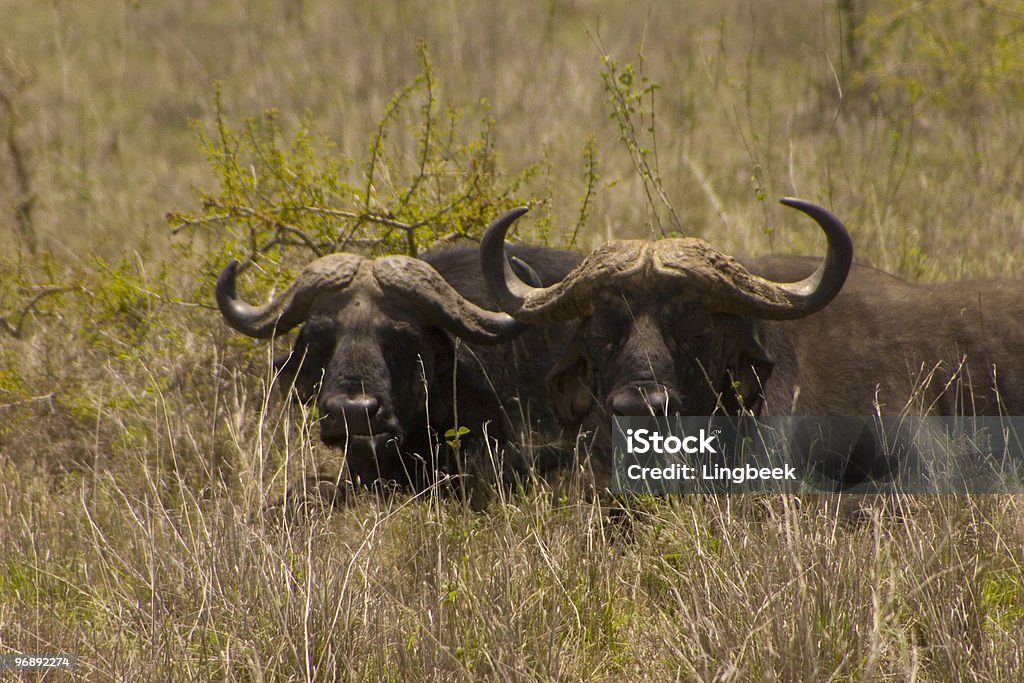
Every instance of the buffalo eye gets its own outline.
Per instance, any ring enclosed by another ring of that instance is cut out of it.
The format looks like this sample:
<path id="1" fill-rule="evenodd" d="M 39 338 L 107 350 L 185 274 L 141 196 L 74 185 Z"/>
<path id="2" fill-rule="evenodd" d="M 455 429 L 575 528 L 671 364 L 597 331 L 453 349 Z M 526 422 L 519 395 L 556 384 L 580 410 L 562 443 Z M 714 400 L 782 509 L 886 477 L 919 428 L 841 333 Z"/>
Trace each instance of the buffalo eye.
<path id="1" fill-rule="evenodd" d="M 379 342 L 386 357 L 392 357 L 396 354 L 403 355 L 415 354 L 420 348 L 422 344 L 422 329 L 415 325 L 399 321 L 390 320 L 379 329 Z"/>
<path id="2" fill-rule="evenodd" d="M 599 357 L 609 355 L 617 344 L 626 338 L 630 329 L 634 323 L 633 316 L 628 306 L 618 301 L 613 301 L 597 308 L 594 314 L 584 324 L 582 332 L 584 340 L 588 348 L 597 353 Z"/>
<path id="3" fill-rule="evenodd" d="M 389 326 L 389 332 L 392 339 L 401 344 L 413 344 L 418 343 L 421 337 L 421 331 L 419 327 L 410 323 L 400 322 L 397 321 Z"/>
<path id="4" fill-rule="evenodd" d="M 596 316 L 586 324 L 582 331 L 582 336 L 586 347 L 590 352 L 592 356 L 598 359 L 607 359 L 614 349 L 618 341 L 624 338 L 628 323 L 614 314 L 605 314 L 600 316 Z"/>
<path id="5" fill-rule="evenodd" d="M 596 331 L 589 330 L 584 335 L 585 345 L 591 357 L 598 360 L 607 360 L 614 349 L 616 342 L 616 336 L 606 330 Z"/>
<path id="6" fill-rule="evenodd" d="M 427 329 L 414 323 L 388 318 L 377 330 L 377 338 L 381 348 L 387 358 L 415 356 L 422 350 Z"/>
<path id="7" fill-rule="evenodd" d="M 702 355 L 701 352 L 707 349 L 710 342 L 710 334 L 703 330 L 696 332 L 691 332 L 684 328 L 682 330 L 677 326 L 668 326 L 662 330 L 662 334 L 667 346 L 671 349 L 681 351 L 691 355 Z"/>

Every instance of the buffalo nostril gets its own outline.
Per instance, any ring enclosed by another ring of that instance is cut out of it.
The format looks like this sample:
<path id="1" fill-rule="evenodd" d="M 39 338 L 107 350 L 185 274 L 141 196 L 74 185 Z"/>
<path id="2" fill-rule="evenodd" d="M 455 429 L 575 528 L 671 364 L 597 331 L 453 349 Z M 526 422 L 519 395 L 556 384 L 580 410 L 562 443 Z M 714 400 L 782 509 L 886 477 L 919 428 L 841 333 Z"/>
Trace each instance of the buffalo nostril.
<path id="1" fill-rule="evenodd" d="M 651 411 L 647 407 L 641 395 L 634 390 L 619 392 L 613 396 L 611 402 L 611 406 L 613 414 L 623 416 L 636 416 L 649 415 Z"/>
<path id="2" fill-rule="evenodd" d="M 668 406 L 669 400 L 667 392 L 660 390 L 650 390 L 645 393 L 644 400 L 645 406 L 655 415 L 661 415 L 665 414 Z"/>
<path id="3" fill-rule="evenodd" d="M 378 399 L 372 396 L 361 395 L 357 396 L 335 396 L 325 401 L 324 406 L 326 412 L 335 417 L 349 421 L 363 419 L 376 415 L 380 405 Z"/>
<path id="4" fill-rule="evenodd" d="M 669 397 L 667 401 L 664 405 L 664 414 L 669 416 L 681 414 L 681 407 L 678 401 L 673 397 Z"/>
<path id="5" fill-rule="evenodd" d="M 654 415 L 678 415 L 681 409 L 679 401 L 666 390 L 661 388 L 654 390 L 650 390 L 646 392 L 645 407 Z"/>
<path id="6" fill-rule="evenodd" d="M 379 407 L 379 403 L 377 399 L 371 396 L 360 396 L 345 401 L 344 410 L 345 415 L 372 416 L 376 414 Z"/>
<path id="7" fill-rule="evenodd" d="M 616 415 L 625 416 L 649 416 L 670 415 L 678 413 L 678 403 L 663 387 L 632 387 L 615 393 L 611 398 L 610 402 L 611 412 Z"/>

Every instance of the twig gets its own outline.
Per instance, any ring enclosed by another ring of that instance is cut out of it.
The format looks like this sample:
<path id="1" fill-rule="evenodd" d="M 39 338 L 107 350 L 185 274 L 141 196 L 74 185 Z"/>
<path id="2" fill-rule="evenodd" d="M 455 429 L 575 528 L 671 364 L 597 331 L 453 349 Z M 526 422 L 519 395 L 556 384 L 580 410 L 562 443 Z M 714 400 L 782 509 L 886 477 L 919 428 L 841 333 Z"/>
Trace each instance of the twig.
<path id="1" fill-rule="evenodd" d="M 592 134 L 587 142 L 584 150 L 586 186 L 584 197 L 581 201 L 578 217 L 572 233 L 566 245 L 571 248 L 575 243 L 580 231 L 587 222 L 591 208 L 591 203 L 596 193 L 595 189 L 598 179 L 597 173 L 596 140 Z"/>
<path id="2" fill-rule="evenodd" d="M 179 222 L 171 229 L 171 235 L 176 235 L 184 229 L 227 220 L 232 216 L 228 213 L 218 214 L 202 216 L 197 218 L 189 218 L 175 212 L 171 212 L 166 215 L 167 220 L 175 220 Z"/>
<path id="3" fill-rule="evenodd" d="M 215 208 L 226 209 L 229 215 L 239 215 L 255 219 L 272 226 L 278 231 L 296 236 L 303 244 L 309 248 L 319 257 L 324 255 L 324 251 L 313 238 L 296 226 L 284 222 L 273 216 L 256 210 L 250 207 L 241 205 L 225 205 L 217 201 L 211 201 L 210 206 Z M 265 250 L 257 250 L 261 253 Z"/>
<path id="4" fill-rule="evenodd" d="M 709 179 L 700 167 L 689 154 L 688 145 L 683 149 L 682 156 L 683 160 L 697 181 L 698 184 L 714 210 L 718 215 L 724 227 L 728 229 L 730 225 L 727 213 L 721 200 L 711 184 Z"/>
<path id="5" fill-rule="evenodd" d="M 407 231 L 421 226 L 423 222 L 411 225 L 386 216 L 370 212 L 361 213 L 313 206 L 297 207 L 291 210 L 301 211 L 318 215 L 332 216 L 362 222 L 366 222 L 379 224 Z"/>
<path id="6" fill-rule="evenodd" d="M 421 40 L 417 48 L 423 65 L 423 78 L 425 85 L 426 102 L 423 107 L 424 122 L 421 143 L 421 154 L 419 164 L 419 171 L 410 184 L 406 192 L 399 202 L 399 210 L 406 208 L 413 196 L 427 174 L 426 169 L 429 159 L 434 123 L 433 110 L 436 103 L 434 99 L 434 90 L 435 86 L 430 58 L 426 50 L 426 42 Z M 410 230 L 408 234 L 410 248 L 413 253 L 415 252 L 415 244 Z"/>
<path id="7" fill-rule="evenodd" d="M 14 173 L 20 195 L 15 207 L 15 214 L 20 232 L 28 247 L 30 253 L 35 253 L 37 249 L 37 237 L 32 216 L 32 212 L 36 199 L 36 194 L 32 191 L 30 174 L 25 159 L 26 155 L 17 136 L 18 117 L 13 98 L 7 93 L 0 89 L 0 104 L 6 112 L 6 122 L 5 131 L 6 145 L 14 167 Z"/>
<path id="8" fill-rule="evenodd" d="M 49 394 L 31 397 L 19 400 L 12 403 L 4 404 L 0 404 L 0 411 L 17 407 L 28 403 L 52 400 L 56 398 L 56 392 L 51 392 Z"/>
<path id="9" fill-rule="evenodd" d="M 434 240 L 428 247 L 428 251 L 452 242 L 460 238 L 470 239 L 478 242 L 480 238 L 469 235 L 462 231 L 453 231 Z"/>
<path id="10" fill-rule="evenodd" d="M 16 339 L 20 339 L 23 325 L 28 315 L 35 306 L 45 297 L 49 295 L 70 290 L 73 287 L 65 286 L 44 286 L 28 303 L 17 316 L 17 322 L 12 324 L 6 316 L 0 316 L 0 329 Z"/>

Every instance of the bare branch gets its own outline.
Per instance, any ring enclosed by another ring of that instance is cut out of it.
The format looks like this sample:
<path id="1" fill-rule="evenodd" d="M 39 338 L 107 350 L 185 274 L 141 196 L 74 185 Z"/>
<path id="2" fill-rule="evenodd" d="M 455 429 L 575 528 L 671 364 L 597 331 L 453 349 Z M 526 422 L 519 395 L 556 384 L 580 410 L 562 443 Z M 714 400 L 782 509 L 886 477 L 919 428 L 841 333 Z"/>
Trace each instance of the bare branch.
<path id="1" fill-rule="evenodd" d="M 74 288 L 68 286 L 49 285 L 40 287 L 38 292 L 16 316 L 16 322 L 12 323 L 7 316 L 0 316 L 0 330 L 17 339 L 20 339 L 22 335 L 24 322 L 35 306 L 45 297 L 53 294 L 70 290 Z"/>
<path id="2" fill-rule="evenodd" d="M 311 206 L 303 206 L 296 209 L 301 211 L 318 215 L 323 215 L 337 217 L 355 221 L 373 223 L 387 226 L 406 231 L 411 230 L 421 224 L 410 225 L 386 216 L 370 212 L 362 213 Z"/>
<path id="3" fill-rule="evenodd" d="M 0 103 L 5 113 L 5 127 L 4 134 L 6 146 L 14 168 L 14 174 L 19 194 L 15 204 L 15 215 L 20 233 L 30 252 L 36 253 L 38 243 L 32 213 L 36 198 L 31 186 L 31 176 L 26 159 L 26 154 L 18 137 L 17 130 L 19 119 L 12 95 L 0 88 Z"/>
<path id="4" fill-rule="evenodd" d="M 0 404 L 0 411 L 17 407 L 29 403 L 52 400 L 56 398 L 56 392 L 52 392 L 48 394 L 38 396 L 30 397 L 6 404 Z"/>
<path id="5" fill-rule="evenodd" d="M 443 245 L 448 244 L 462 238 L 468 239 L 479 243 L 479 238 L 468 234 L 462 231 L 453 231 L 442 236 L 436 239 L 429 245 L 428 250 L 431 250 Z"/>
<path id="6" fill-rule="evenodd" d="M 166 215 L 167 221 L 178 221 L 171 229 L 171 234 L 176 235 L 185 229 L 218 222 L 224 221 L 230 218 L 230 214 L 226 213 L 202 216 L 197 218 L 189 218 L 175 212 L 171 212 Z"/>

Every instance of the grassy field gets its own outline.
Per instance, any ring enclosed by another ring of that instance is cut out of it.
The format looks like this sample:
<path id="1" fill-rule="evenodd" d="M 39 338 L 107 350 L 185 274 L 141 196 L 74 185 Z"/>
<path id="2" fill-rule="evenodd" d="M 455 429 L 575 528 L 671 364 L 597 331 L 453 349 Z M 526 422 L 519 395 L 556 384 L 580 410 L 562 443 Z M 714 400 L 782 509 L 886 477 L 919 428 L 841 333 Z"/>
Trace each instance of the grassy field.
<path id="1" fill-rule="evenodd" d="M 345 510 L 295 521 L 265 510 L 291 480 L 338 469 L 341 455 L 320 445 L 301 411 L 267 390 L 273 349 L 227 330 L 212 302 L 213 277 L 229 256 L 253 258 L 256 287 L 280 281 L 312 251 L 281 237 L 300 233 L 321 250 L 351 225 L 370 251 L 422 248 L 453 233 L 474 235 L 498 211 L 526 201 L 534 207 L 520 236 L 586 250 L 612 237 L 700 236 L 735 254 L 820 253 L 818 231 L 774 200 L 790 194 L 823 203 L 848 222 L 859 260 L 917 281 L 1018 274 L 1024 262 L 1024 7 L 1018 2 L 869 0 L 685 3 L 469 2 L 188 1 L 175 3 L 0 0 L 0 567 L 0 653 L 77 654 L 76 674 L 0 673 L 0 677 L 57 680 L 899 680 L 1015 680 L 1024 654 L 1024 503 L 1019 497 L 918 497 L 850 519 L 834 514 L 828 501 L 787 497 L 682 498 L 641 503 L 626 526 L 610 522 L 598 505 L 536 487 L 477 512 L 439 495 L 359 495 Z M 381 216 L 402 225 L 443 214 L 429 229 L 388 232 Z"/>

